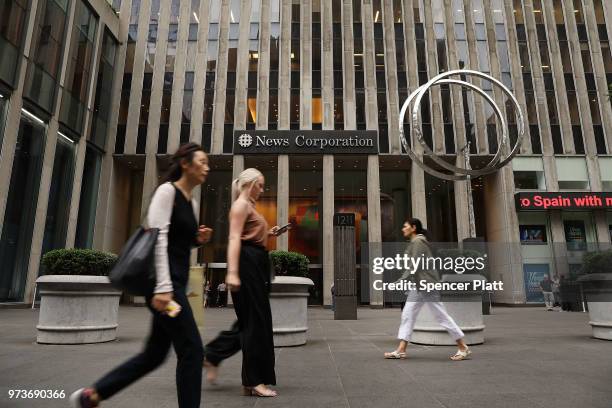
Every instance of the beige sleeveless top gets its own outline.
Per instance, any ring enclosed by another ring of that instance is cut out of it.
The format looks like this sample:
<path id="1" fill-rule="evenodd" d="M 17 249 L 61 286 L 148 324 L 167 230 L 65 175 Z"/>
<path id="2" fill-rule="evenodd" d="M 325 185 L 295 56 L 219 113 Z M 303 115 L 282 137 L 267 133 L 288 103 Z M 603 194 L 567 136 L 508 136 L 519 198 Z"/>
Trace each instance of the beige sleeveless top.
<path id="1" fill-rule="evenodd" d="M 241 238 L 242 241 L 248 241 L 259 246 L 266 247 L 269 227 L 264 217 L 256 211 L 254 203 L 249 201 L 248 206 L 249 212 L 246 219 L 242 233 Z"/>

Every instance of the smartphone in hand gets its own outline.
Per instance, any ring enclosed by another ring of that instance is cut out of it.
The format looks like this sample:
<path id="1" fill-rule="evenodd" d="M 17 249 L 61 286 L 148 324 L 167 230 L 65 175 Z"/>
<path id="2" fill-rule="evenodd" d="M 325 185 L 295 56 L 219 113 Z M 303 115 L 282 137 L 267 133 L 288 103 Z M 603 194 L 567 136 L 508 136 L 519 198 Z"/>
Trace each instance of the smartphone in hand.
<path id="1" fill-rule="evenodd" d="M 277 236 L 282 234 L 288 231 L 292 225 L 292 223 L 288 223 L 282 226 L 277 229 L 276 234 Z"/>

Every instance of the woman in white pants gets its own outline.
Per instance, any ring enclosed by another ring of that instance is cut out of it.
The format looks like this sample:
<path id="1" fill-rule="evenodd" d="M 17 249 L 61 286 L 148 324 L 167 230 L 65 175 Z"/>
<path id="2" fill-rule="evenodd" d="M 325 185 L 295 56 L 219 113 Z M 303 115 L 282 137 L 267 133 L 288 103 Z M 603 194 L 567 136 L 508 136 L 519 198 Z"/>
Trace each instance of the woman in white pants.
<path id="1" fill-rule="evenodd" d="M 403 359 L 407 358 L 406 349 L 412 334 L 417 316 L 424 304 L 428 304 L 434 316 L 438 322 L 458 344 L 458 351 L 452 356 L 450 360 L 459 361 L 468 358 L 472 353 L 464 341 L 464 334 L 447 311 L 440 299 L 439 293 L 429 293 L 415 290 L 410 292 L 402 311 L 401 322 L 398 334 L 399 344 L 396 350 L 384 354 L 385 359 Z M 431 256 L 431 251 L 426 237 L 426 233 L 419 219 L 413 218 L 406 221 L 401 231 L 408 242 L 406 253 L 410 258 L 417 258 L 422 256 L 426 259 Z M 439 281 L 438 271 L 421 268 L 413 272 L 406 270 L 400 280 L 407 278 L 417 283 L 422 280 L 433 282 Z"/>

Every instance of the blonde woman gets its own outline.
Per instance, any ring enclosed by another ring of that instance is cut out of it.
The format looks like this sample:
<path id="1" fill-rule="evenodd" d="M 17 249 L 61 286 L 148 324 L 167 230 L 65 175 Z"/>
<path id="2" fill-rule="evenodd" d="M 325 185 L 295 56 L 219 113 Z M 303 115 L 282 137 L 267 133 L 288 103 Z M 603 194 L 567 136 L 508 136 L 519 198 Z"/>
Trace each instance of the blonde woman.
<path id="1" fill-rule="evenodd" d="M 237 330 L 232 329 L 233 336 L 228 336 L 228 332 L 222 332 L 220 336 L 206 347 L 206 358 L 210 360 L 208 380 L 213 380 L 220 360 L 233 354 L 231 349 L 240 344 L 243 353 L 242 380 L 244 394 L 263 397 L 273 397 L 278 394 L 267 386 L 276 384 L 274 365 L 275 361 L 271 313 L 269 300 L 270 278 L 269 260 L 266 248 L 268 236 L 278 236 L 280 231 L 277 225 L 270 230 L 264 217 L 256 211 L 255 204 L 264 190 L 264 176 L 256 169 L 250 168 L 243 171 L 232 183 L 232 204 L 229 216 L 230 225 L 227 258 L 227 268 L 226 283 L 231 293 L 238 321 Z M 213 361 L 212 356 L 216 350 L 221 357 Z M 234 341 L 239 331 L 240 342 Z"/>

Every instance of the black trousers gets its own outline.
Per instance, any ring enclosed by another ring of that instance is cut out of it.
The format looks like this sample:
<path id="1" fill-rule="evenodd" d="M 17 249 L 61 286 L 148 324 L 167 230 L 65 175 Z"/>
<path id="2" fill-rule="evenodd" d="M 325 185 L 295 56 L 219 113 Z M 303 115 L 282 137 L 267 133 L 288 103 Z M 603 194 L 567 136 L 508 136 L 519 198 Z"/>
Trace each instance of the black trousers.
<path id="1" fill-rule="evenodd" d="M 242 374 L 242 385 L 247 386 L 256 386 L 260 384 L 271 385 L 276 385 L 272 319 L 269 300 L 270 276 L 270 270 L 268 254 L 264 248 L 243 241 L 240 252 L 239 271 L 241 285 L 239 290 L 231 293 L 239 326 L 241 348 L 243 353 Z"/>
<path id="2" fill-rule="evenodd" d="M 147 298 L 147 304 L 153 315 L 151 330 L 142 352 L 111 371 L 95 383 L 93 387 L 102 399 L 107 399 L 161 365 L 167 356 L 172 344 L 177 355 L 176 382 L 179 408 L 195 408 L 200 407 L 202 375 L 203 349 L 200 335 L 184 290 L 175 287 L 174 300 L 181 305 L 182 310 L 174 319 L 152 309 L 150 305 L 150 298 Z"/>
<path id="3" fill-rule="evenodd" d="M 243 241 L 240 256 L 239 270 L 241 282 L 240 290 L 236 292 L 231 292 L 235 310 L 238 320 L 233 323 L 231 329 L 220 332 L 218 336 L 205 346 L 205 356 L 207 361 L 216 366 L 239 351 L 243 351 L 242 382 L 244 386 L 255 386 L 260 384 L 275 385 L 276 381 L 274 366 L 275 362 L 272 322 L 269 300 L 270 282 L 268 255 L 265 249 Z"/>
<path id="4" fill-rule="evenodd" d="M 219 333 L 217 337 L 206 345 L 204 349 L 205 359 L 213 365 L 218 366 L 224 360 L 235 354 L 241 350 L 241 343 L 240 328 L 237 320 L 234 322 L 229 330 L 225 330 Z"/>

